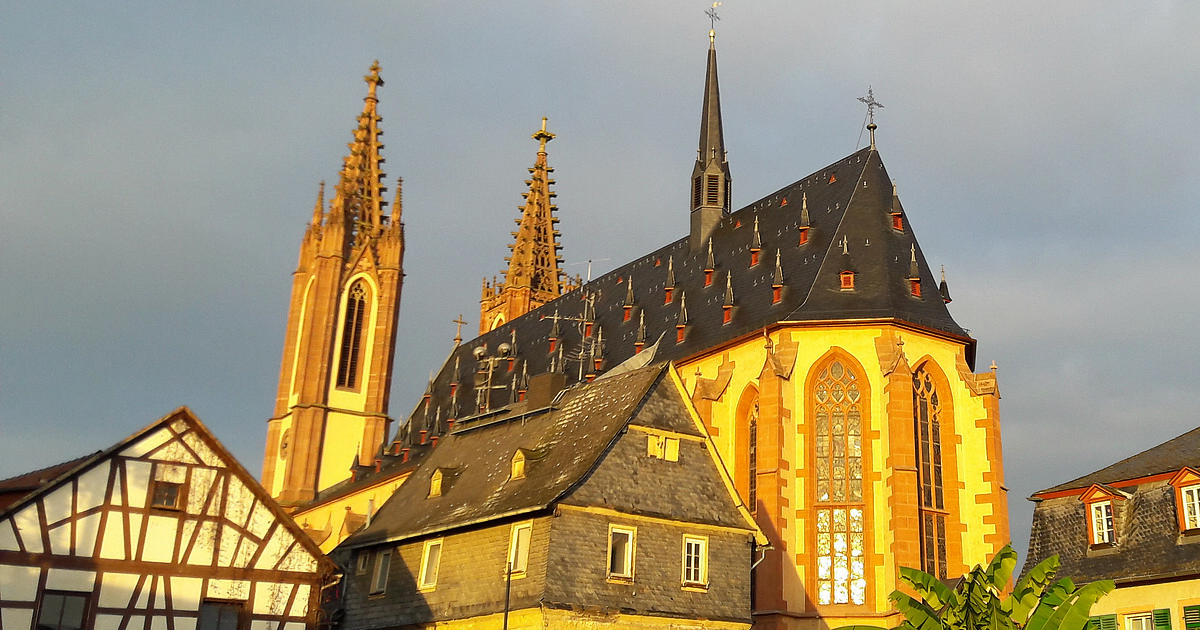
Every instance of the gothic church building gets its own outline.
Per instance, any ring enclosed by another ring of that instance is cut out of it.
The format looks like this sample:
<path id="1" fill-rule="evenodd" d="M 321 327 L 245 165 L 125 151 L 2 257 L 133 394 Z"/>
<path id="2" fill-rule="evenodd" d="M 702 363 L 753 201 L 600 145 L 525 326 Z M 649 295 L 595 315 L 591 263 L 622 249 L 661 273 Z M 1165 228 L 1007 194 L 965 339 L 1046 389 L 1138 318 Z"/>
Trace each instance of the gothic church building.
<path id="1" fill-rule="evenodd" d="M 710 33 L 698 149 L 691 179 L 682 182 L 691 223 L 684 236 L 576 287 L 569 287 L 559 267 L 546 143 L 553 136 L 543 129 L 505 281 L 483 285 L 479 337 L 458 344 L 393 436 L 389 431 L 388 386 L 400 288 L 403 239 L 398 203 L 391 218 L 383 210 L 376 104 L 377 69 L 368 77 L 369 95 L 330 209 L 319 203 L 303 244 L 293 292 L 276 412 L 270 422 L 263 484 L 283 502 L 299 507 L 297 521 L 314 504 L 327 511 L 309 525 L 336 541 L 339 527 L 328 513 L 363 513 L 367 494 L 375 506 L 454 428 L 524 401 L 532 377 L 556 372 L 571 385 L 644 364 L 672 361 L 744 504 L 770 541 L 755 554 L 753 619 L 762 628 L 817 629 L 859 623 L 893 626 L 900 618 L 887 601 L 902 567 L 919 567 L 941 577 L 955 577 L 998 551 L 1010 540 L 995 370 L 975 371 L 977 341 L 950 316 L 947 284 L 935 278 L 877 149 L 873 122 L 869 145 L 736 210 L 732 209 L 732 173 L 724 145 L 714 36 Z"/>

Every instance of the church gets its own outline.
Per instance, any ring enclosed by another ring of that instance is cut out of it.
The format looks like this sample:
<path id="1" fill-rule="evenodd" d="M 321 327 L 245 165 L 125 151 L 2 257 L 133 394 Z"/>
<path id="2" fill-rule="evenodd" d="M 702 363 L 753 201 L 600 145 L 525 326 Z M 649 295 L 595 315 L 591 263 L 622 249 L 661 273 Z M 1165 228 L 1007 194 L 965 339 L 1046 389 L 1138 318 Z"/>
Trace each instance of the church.
<path id="1" fill-rule="evenodd" d="M 366 77 L 368 92 L 332 200 L 319 196 L 301 246 L 288 318 L 275 412 L 268 424 L 263 484 L 327 551 L 369 524 L 384 503 L 426 459 L 460 441 L 458 433 L 527 402 L 539 377 L 554 375 L 569 389 L 649 365 L 670 361 L 739 498 L 766 539 L 755 550 L 750 601 L 753 623 L 764 628 L 819 629 L 853 624 L 894 625 L 900 618 L 887 601 L 902 567 L 917 567 L 943 578 L 955 577 L 999 551 L 1010 540 L 995 369 L 976 372 L 977 341 L 950 316 L 947 283 L 935 277 L 880 155 L 873 118 L 868 146 L 734 210 L 731 192 L 735 166 L 725 152 L 714 32 L 709 33 L 696 158 L 690 180 L 678 182 L 688 208 L 644 208 L 690 218 L 682 237 L 585 282 L 562 273 L 546 122 L 533 136 L 538 146 L 504 279 L 482 283 L 479 337 L 459 341 L 407 418 L 393 430 L 388 399 L 401 288 L 404 242 L 399 183 L 388 214 L 377 91 L 382 84 L 377 64 Z"/>

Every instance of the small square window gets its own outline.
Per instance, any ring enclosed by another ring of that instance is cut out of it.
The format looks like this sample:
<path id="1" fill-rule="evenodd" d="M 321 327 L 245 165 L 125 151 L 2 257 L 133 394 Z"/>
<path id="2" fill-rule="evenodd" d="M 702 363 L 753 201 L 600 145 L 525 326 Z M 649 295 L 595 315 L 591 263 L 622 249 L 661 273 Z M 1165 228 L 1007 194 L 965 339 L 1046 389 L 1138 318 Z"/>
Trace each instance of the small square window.
<path id="1" fill-rule="evenodd" d="M 374 571 L 372 575 L 370 593 L 373 594 L 383 593 L 386 589 L 390 567 L 391 549 L 378 551 Z"/>
<path id="2" fill-rule="evenodd" d="M 201 604 L 197 630 L 239 630 L 241 614 L 244 609 L 244 602 L 230 602 L 206 601 Z"/>
<path id="3" fill-rule="evenodd" d="M 38 616 L 36 628 L 54 630 L 77 630 L 83 628 L 88 602 L 88 594 L 80 593 L 46 591 L 43 597 Z"/>
<path id="4" fill-rule="evenodd" d="M 844 271 L 840 273 L 840 288 L 843 290 L 849 290 L 854 289 L 854 279 L 855 273 L 852 271 Z"/>
<path id="5" fill-rule="evenodd" d="M 1125 615 L 1125 630 L 1154 630 L 1153 622 L 1151 613 L 1141 613 L 1135 614 Z"/>
<path id="6" fill-rule="evenodd" d="M 527 522 L 514 525 L 511 534 L 508 564 L 510 572 L 516 575 L 523 575 L 527 572 L 532 528 L 532 523 Z"/>
<path id="7" fill-rule="evenodd" d="M 419 588 L 423 590 L 430 590 L 436 587 L 440 564 L 440 557 L 443 539 L 426 541 L 424 548 L 419 579 Z"/>
<path id="8" fill-rule="evenodd" d="M 153 490 L 151 498 L 151 507 L 160 509 L 179 510 L 183 504 L 183 484 L 157 480 L 153 482 Z"/>
<path id="9" fill-rule="evenodd" d="M 615 580 L 626 581 L 632 581 L 634 574 L 634 554 L 636 535 L 636 530 L 632 528 L 610 527 L 609 532 L 609 550 L 608 577 Z"/>
<path id="10" fill-rule="evenodd" d="M 707 588 L 707 538 L 695 536 L 683 536 L 683 567 L 682 582 L 684 586 Z"/>

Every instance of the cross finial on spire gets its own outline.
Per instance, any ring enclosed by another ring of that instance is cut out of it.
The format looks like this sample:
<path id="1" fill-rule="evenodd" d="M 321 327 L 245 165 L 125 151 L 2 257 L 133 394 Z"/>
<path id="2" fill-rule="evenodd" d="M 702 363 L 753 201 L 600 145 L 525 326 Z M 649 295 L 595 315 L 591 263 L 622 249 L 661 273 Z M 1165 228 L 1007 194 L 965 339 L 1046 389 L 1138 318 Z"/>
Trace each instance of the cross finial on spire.
<path id="1" fill-rule="evenodd" d="M 863 97 L 859 97 L 858 100 L 867 106 L 869 123 L 867 127 L 870 133 L 870 147 L 875 150 L 875 140 L 874 133 L 877 126 L 874 121 L 874 112 L 876 108 L 884 108 L 883 104 L 879 103 L 874 99 L 872 86 L 869 86 L 867 95 Z"/>
<path id="2" fill-rule="evenodd" d="M 704 12 L 710 19 L 710 43 L 715 42 L 715 22 L 720 20 L 716 10 L 720 6 L 722 5 L 722 2 L 713 2 L 712 6 Z"/>
<path id="3" fill-rule="evenodd" d="M 541 129 L 533 134 L 532 138 L 539 141 L 540 144 L 538 154 L 542 155 L 546 154 L 546 143 L 553 139 L 557 136 L 556 135 L 547 131 L 546 129 L 548 118 L 543 116 L 541 125 Z"/>
<path id="4" fill-rule="evenodd" d="M 370 74 L 364 76 L 363 78 L 369 87 L 368 98 L 374 98 L 375 96 L 376 87 L 384 85 L 379 73 L 380 67 L 377 59 L 375 60 L 370 68 Z"/>
<path id="5" fill-rule="evenodd" d="M 461 327 L 468 322 L 464 321 L 460 313 L 457 318 L 450 323 L 456 323 L 456 334 L 454 340 L 455 346 L 460 345 L 462 341 L 461 332 Z"/>

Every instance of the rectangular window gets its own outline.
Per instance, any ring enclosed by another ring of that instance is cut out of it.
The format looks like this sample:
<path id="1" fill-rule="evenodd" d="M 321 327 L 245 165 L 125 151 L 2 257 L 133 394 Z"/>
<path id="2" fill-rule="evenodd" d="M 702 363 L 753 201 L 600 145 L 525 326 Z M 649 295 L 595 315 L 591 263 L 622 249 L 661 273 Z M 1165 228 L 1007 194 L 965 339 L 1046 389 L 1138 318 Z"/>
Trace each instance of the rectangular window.
<path id="1" fill-rule="evenodd" d="M 38 615 L 37 630 L 78 630 L 83 629 L 88 600 L 87 594 L 80 593 L 60 592 L 47 591 L 44 595 Z"/>
<path id="2" fill-rule="evenodd" d="M 182 507 L 182 484 L 163 481 L 154 481 L 153 486 L 153 492 L 151 500 L 151 508 L 177 510 Z"/>
<path id="3" fill-rule="evenodd" d="M 514 525 L 511 534 L 509 556 L 509 570 L 514 574 L 523 574 L 527 571 L 532 527 L 532 523 L 527 522 Z"/>
<path id="4" fill-rule="evenodd" d="M 720 180 L 719 176 L 715 175 L 707 175 L 706 182 L 706 205 L 717 205 L 720 200 L 719 188 Z"/>
<path id="5" fill-rule="evenodd" d="M 1093 503 L 1090 509 L 1092 524 L 1093 544 L 1112 544 L 1114 541 L 1114 523 L 1112 509 L 1112 503 L 1108 501 Z"/>
<path id="6" fill-rule="evenodd" d="M 1181 494 L 1183 502 L 1184 530 L 1191 530 L 1200 528 L 1200 485 L 1186 487 L 1182 489 Z"/>
<path id="7" fill-rule="evenodd" d="M 1155 609 L 1152 613 L 1153 630 L 1171 630 L 1171 618 L 1170 609 Z"/>
<path id="8" fill-rule="evenodd" d="M 682 581 L 684 586 L 701 587 L 707 587 L 707 538 L 692 536 L 683 536 L 683 570 Z"/>
<path id="9" fill-rule="evenodd" d="M 634 553 L 636 530 L 632 528 L 622 528 L 610 526 L 609 533 L 609 554 L 608 575 L 609 579 L 632 580 L 634 576 Z"/>
<path id="10" fill-rule="evenodd" d="M 437 583 L 440 564 L 440 557 L 443 539 L 426 541 L 424 548 L 419 579 L 419 589 L 430 589 L 435 588 Z"/>
<path id="11" fill-rule="evenodd" d="M 1200 605 L 1184 606 L 1183 609 L 1183 620 L 1185 630 L 1200 630 Z"/>
<path id="12" fill-rule="evenodd" d="M 1150 613 L 1133 614 L 1125 615 L 1125 630 L 1153 630 L 1152 617 Z"/>
<path id="13" fill-rule="evenodd" d="M 238 630 L 240 623 L 240 617 L 245 605 L 241 602 L 224 602 L 206 601 L 201 604 L 197 630 Z"/>
<path id="14" fill-rule="evenodd" d="M 370 553 L 364 550 L 360 550 L 357 554 L 356 574 L 365 574 L 369 566 Z"/>
<path id="15" fill-rule="evenodd" d="M 370 593 L 375 594 L 384 592 L 386 588 L 390 566 L 390 560 L 392 551 L 390 549 L 377 552 L 374 571 L 372 575 Z"/>

